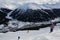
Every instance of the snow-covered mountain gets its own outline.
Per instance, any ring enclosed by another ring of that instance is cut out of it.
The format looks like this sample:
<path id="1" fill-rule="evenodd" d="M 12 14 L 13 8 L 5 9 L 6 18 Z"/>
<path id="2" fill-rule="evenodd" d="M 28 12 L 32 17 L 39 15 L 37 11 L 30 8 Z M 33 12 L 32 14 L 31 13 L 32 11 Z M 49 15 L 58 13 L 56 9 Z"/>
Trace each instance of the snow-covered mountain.
<path id="1" fill-rule="evenodd" d="M 13 21 L 16 20 L 20 22 L 23 21 L 24 23 L 29 22 L 30 23 L 33 22 L 34 26 L 33 24 L 34 28 L 35 26 L 34 22 L 35 23 L 37 23 L 38 21 L 40 27 L 40 23 L 39 22 L 43 22 L 47 21 L 48 24 L 45 24 L 48 25 L 50 25 L 49 22 L 50 21 L 56 18 L 60 17 L 60 9 L 56 8 L 52 8 L 48 7 L 47 9 L 46 5 L 43 4 L 41 5 L 34 3 L 28 3 L 24 4 L 14 10 L 12 10 L 12 11 L 8 13 L 6 17 L 10 16 L 9 17 L 13 18 L 11 20 L 7 22 L 11 23 L 9 22 L 11 21 L 12 22 L 13 19 Z M 17 30 L 15 28 L 17 27 L 11 28 L 13 27 L 7 27 L 7 29 L 10 29 L 6 31 L 10 31 L 12 29 L 13 29 L 12 32 L 13 31 Z M 23 28 L 25 28 L 26 25 L 22 27 Z M 41 24 L 44 24 L 43 28 L 44 26 L 45 28 L 45 25 L 44 23 Z M 16 23 L 12 23 L 13 25 Z M 31 27 L 33 26 L 29 26 L 29 28 Z M 26 29 L 28 27 L 27 25 Z M 47 3 L 47 5 L 48 5 L 48 4 Z M 52 6 L 53 6 L 53 5 L 52 4 Z M 5 11 L 4 10 L 4 12 L 5 12 Z M 9 19 L 10 18 L 8 18 L 8 19 Z M 29 24 L 29 25 L 30 25 L 31 24 Z M 36 24 L 36 25 L 37 25 L 38 24 Z M 4 30 L 4 32 L 5 32 L 5 31 Z M 8 25 L 9 25 L 9 24 L 8 24 Z"/>
<path id="2" fill-rule="evenodd" d="M 60 8 L 59 9 L 58 8 L 55 8 L 55 6 L 54 6 L 54 8 L 52 8 L 53 4 L 42 4 L 40 5 L 40 4 L 36 4 L 36 3 L 26 3 L 26 4 L 24 4 L 17 8 L 11 12 L 11 15 L 10 15 L 13 18 L 21 21 L 29 21 L 32 22 L 33 21 L 37 22 L 37 21 L 49 21 L 50 19 L 53 19 L 57 17 L 60 17 L 60 14 L 58 13 L 60 11 Z M 56 5 L 54 4 L 54 5 Z M 48 6 L 49 5 L 49 6 Z M 51 6 L 51 7 L 50 6 Z M 58 11 L 58 12 L 57 11 Z M 58 16 L 59 15 L 59 16 Z"/>
<path id="3" fill-rule="evenodd" d="M 20 36 L 20 40 L 60 40 L 60 35 L 59 34 L 60 34 L 60 31 L 59 30 L 60 30 L 60 3 L 55 3 L 55 4 L 53 4 L 51 3 L 51 4 L 46 3 L 46 4 L 44 3 L 44 4 L 39 4 L 38 2 L 37 3 L 24 3 L 21 5 L 20 6 L 19 5 L 16 5 L 19 4 L 20 1 L 19 0 L 14 0 L 14 1 L 12 1 L 11 0 L 9 1 L 7 0 L 7 3 L 6 3 L 6 0 L 3 2 L 4 7 L 10 8 L 9 9 L 6 9 L 6 8 L 0 8 L 0 40 L 19 40 L 18 38 Z M 52 33 L 49 33 L 50 31 L 51 22 L 53 22 L 54 24 L 56 24 L 54 27 L 54 29 Z M 31 31 L 30 32 L 25 30 L 34 30 L 34 31 Z M 8 2 L 10 2 L 11 1 L 11 4 L 10 3 L 8 4 Z M 1 2 L 0 3 L 2 3 L 2 1 L 0 0 Z M 37 2 L 34 0 L 34 2 Z M 19 6 L 18 8 L 16 7 Z M 32 2 L 33 0 L 31 0 Z M 19 1 L 18 3 L 17 1 Z M 11 11 L 10 9 L 12 9 Z M 13 9 L 15 9 L 14 11 Z M 57 23 L 59 23 L 58 25 Z M 23 32 L 22 30 L 24 30 Z M 6 32 L 8 32 L 7 34 Z M 3 34 L 4 32 L 5 34 Z M 37 1 L 40 1 L 40 0 Z M 16 2 L 13 2 L 16 1 Z M 14 4 L 17 3 L 17 4 Z M 14 6 L 16 6 L 14 7 Z M 10 19 L 10 18 L 12 18 Z M 41 29 L 39 30 L 39 29 Z M 24 1 L 24 0 L 23 1 Z M 26 0 L 25 0 L 26 1 Z M 48 2 L 48 1 L 47 1 Z M 5 4 L 6 3 L 6 4 Z M 1 6 L 1 5 L 0 5 Z M 37 30 L 38 30 L 38 31 Z"/>

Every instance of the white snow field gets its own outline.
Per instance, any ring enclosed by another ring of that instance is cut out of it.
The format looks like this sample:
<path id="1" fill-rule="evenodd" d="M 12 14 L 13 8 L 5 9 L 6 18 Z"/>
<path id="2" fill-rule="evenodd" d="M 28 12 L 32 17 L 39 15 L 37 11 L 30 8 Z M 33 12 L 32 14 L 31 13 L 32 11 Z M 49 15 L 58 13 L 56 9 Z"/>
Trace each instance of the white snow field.
<path id="1" fill-rule="evenodd" d="M 32 31 L 27 32 L 29 31 L 22 31 L 12 32 L 4 33 L 0 33 L 0 40 L 18 40 L 18 36 L 20 36 L 20 40 L 60 40 L 60 23 L 56 25 L 53 32 L 51 33 L 49 33 L 50 29 L 49 27 L 40 29 L 41 30 Z"/>

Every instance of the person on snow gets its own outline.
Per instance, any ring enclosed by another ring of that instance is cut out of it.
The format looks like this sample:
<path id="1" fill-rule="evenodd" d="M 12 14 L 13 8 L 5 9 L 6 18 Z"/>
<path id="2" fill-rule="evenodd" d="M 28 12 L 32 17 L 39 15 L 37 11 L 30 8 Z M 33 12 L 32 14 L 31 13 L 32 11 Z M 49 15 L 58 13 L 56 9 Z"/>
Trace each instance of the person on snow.
<path id="1" fill-rule="evenodd" d="M 54 26 L 57 24 L 52 22 L 51 21 L 50 32 L 50 33 L 53 32 Z"/>

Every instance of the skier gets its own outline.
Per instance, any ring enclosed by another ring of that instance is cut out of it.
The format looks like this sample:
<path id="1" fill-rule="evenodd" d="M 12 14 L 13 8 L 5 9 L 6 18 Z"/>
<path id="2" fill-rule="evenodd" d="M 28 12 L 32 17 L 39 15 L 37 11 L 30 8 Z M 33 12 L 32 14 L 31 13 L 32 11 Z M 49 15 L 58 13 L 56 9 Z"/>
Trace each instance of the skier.
<path id="1" fill-rule="evenodd" d="M 50 32 L 50 33 L 53 32 L 54 27 L 56 24 L 52 22 L 51 21 Z"/>

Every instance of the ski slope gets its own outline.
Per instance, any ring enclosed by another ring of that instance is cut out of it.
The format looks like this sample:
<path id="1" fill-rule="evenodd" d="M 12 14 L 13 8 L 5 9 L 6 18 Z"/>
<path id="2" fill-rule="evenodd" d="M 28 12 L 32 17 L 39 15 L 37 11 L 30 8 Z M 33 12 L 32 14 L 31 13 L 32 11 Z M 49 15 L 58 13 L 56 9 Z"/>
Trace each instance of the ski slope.
<path id="1" fill-rule="evenodd" d="M 4 33 L 0 33 L 0 40 L 18 40 L 18 36 L 20 36 L 20 40 L 60 40 L 60 23 L 56 25 L 54 29 L 54 32 L 50 33 L 49 34 L 50 28 L 49 27 L 38 30 L 34 31 L 29 31 L 29 33 L 26 31 L 22 31 L 12 32 Z"/>

